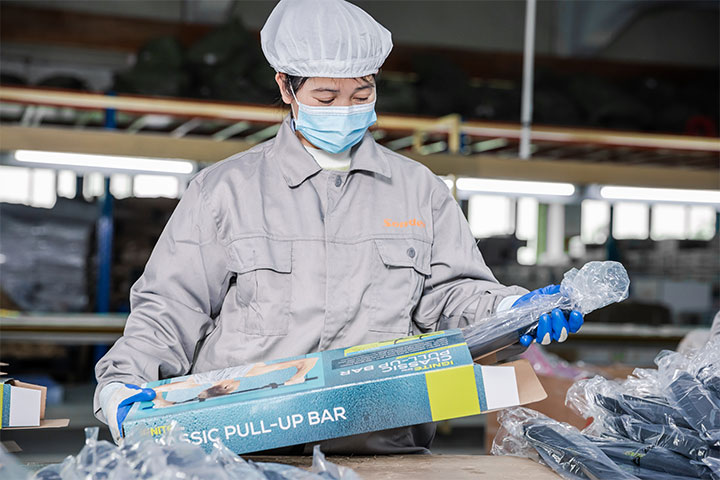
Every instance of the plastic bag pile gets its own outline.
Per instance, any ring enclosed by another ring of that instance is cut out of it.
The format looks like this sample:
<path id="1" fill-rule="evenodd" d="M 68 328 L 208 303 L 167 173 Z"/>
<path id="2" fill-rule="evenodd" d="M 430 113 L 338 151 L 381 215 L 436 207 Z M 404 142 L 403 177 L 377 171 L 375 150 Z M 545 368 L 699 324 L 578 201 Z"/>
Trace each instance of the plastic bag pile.
<path id="1" fill-rule="evenodd" d="M 319 447 L 315 446 L 311 472 L 285 464 L 246 461 L 219 442 L 214 443 L 212 451 L 208 454 L 201 447 L 181 440 L 179 429 L 175 423 L 162 438 L 156 439 L 147 436 L 125 439 L 119 447 L 105 440 L 97 440 L 98 427 L 86 428 L 86 443 L 77 456 L 69 456 L 61 463 L 45 467 L 29 478 L 47 480 L 75 480 L 88 479 L 121 480 L 132 479 L 165 480 L 177 479 L 192 480 L 206 479 L 221 480 L 241 479 L 246 480 L 329 480 L 360 480 L 359 476 L 351 469 L 334 464 L 326 460 Z"/>
<path id="2" fill-rule="evenodd" d="M 568 391 L 566 404 L 593 423 L 581 432 L 569 425 L 558 422 L 532 410 L 521 408 L 506 410 L 499 415 L 501 428 L 492 445 L 492 454 L 524 456 L 541 460 L 565 478 L 574 479 L 607 478 L 669 480 L 692 478 L 720 479 L 720 339 L 716 339 L 689 356 L 664 350 L 656 358 L 657 369 L 636 369 L 631 377 L 621 382 L 598 377 L 578 381 Z"/>

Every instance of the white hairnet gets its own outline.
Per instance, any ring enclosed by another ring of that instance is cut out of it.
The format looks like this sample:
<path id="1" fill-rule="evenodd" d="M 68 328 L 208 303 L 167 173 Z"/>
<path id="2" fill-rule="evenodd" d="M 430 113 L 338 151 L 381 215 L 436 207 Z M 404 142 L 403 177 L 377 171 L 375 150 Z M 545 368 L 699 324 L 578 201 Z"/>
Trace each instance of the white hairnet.
<path id="1" fill-rule="evenodd" d="M 281 0 L 271 13 L 261 31 L 261 41 L 262 49 L 269 63 L 276 71 L 295 76 L 311 77 L 354 78 L 376 73 L 392 49 L 391 33 L 356 5 L 340 0 Z"/>

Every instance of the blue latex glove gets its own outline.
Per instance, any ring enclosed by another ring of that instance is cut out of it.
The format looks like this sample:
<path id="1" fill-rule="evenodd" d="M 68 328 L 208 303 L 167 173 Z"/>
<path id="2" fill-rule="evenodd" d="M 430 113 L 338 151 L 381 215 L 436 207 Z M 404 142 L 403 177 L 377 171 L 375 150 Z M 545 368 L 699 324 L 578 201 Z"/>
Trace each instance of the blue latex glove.
<path id="1" fill-rule="evenodd" d="M 520 343 L 527 348 L 534 340 L 543 345 L 549 345 L 551 341 L 564 342 L 567 338 L 569 333 L 576 333 L 581 327 L 584 321 L 583 314 L 575 310 L 568 312 L 555 308 L 551 312 L 542 314 L 539 319 L 537 328 L 534 335 L 528 334 L 520 336 Z M 545 287 L 535 290 L 521 297 L 513 303 L 512 308 L 518 307 L 529 302 L 532 298 L 542 295 L 550 295 L 559 293 L 560 289 L 560 285 L 550 285 Z"/>
<path id="2" fill-rule="evenodd" d="M 111 383 L 104 387 L 100 394 L 100 403 L 109 428 L 116 444 L 122 436 L 122 424 L 129 412 L 134 402 L 148 401 L 153 400 L 157 394 L 152 388 L 142 388 L 133 384 Z"/>

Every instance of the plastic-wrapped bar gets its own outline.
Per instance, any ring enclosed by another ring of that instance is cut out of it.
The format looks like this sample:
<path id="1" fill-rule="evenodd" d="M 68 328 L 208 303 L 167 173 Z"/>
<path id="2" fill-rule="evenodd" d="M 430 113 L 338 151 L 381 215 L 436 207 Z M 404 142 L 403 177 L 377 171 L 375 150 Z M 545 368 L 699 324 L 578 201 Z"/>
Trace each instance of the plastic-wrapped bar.
<path id="1" fill-rule="evenodd" d="M 532 333 L 541 315 L 557 308 L 564 310 L 577 310 L 585 314 L 627 298 L 629 287 L 629 280 L 626 270 L 620 263 L 611 261 L 594 261 L 586 264 L 579 270 L 574 268 L 565 273 L 559 293 L 552 295 L 539 295 L 532 298 L 527 304 L 491 315 L 462 330 L 473 358 L 477 359 L 508 346 L 517 343 L 521 335 Z"/>
<path id="2" fill-rule="evenodd" d="M 720 457 L 720 449 L 712 449 L 695 431 L 669 424 L 656 424 L 644 422 L 628 415 L 608 416 L 600 419 L 600 427 L 595 429 L 607 436 L 630 439 L 643 444 L 659 446 L 693 459 L 700 460 L 709 456 Z"/>

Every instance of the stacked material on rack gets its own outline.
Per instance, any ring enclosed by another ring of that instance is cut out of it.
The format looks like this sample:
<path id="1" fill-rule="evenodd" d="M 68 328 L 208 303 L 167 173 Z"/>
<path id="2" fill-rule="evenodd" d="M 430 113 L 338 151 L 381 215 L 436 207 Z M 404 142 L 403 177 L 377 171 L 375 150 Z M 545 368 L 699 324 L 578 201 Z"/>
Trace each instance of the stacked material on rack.
<path id="1" fill-rule="evenodd" d="M 566 478 L 577 479 L 617 477 L 649 479 L 720 478 L 720 339 L 716 339 L 694 353 L 687 355 L 669 351 L 662 351 L 656 359 L 657 369 L 638 369 L 622 383 L 599 377 L 577 381 L 568 392 L 566 403 L 592 423 L 581 432 L 569 425 L 556 421 L 530 409 L 518 408 L 502 412 L 499 419 L 502 427 L 493 444 L 492 453 L 498 455 L 517 455 L 540 459 Z"/>
<path id="2" fill-rule="evenodd" d="M 32 479 L 45 480 L 73 480 L 83 478 L 96 478 L 124 480 L 138 478 L 153 480 L 182 478 L 190 480 L 211 478 L 221 480 L 239 479 L 258 480 L 268 479 L 303 480 L 359 480 L 359 476 L 350 468 L 340 466 L 328 461 L 317 445 L 313 452 L 312 473 L 289 465 L 274 463 L 263 463 L 244 460 L 219 442 L 215 442 L 213 450 L 208 454 L 200 447 L 183 440 L 181 429 L 174 422 L 166 430 L 164 435 L 156 440 L 150 436 L 139 434 L 127 438 L 118 446 L 106 441 L 97 441 L 98 427 L 85 428 L 86 443 L 77 456 L 69 456 L 62 463 L 48 466 L 37 472 Z"/>
<path id="3" fill-rule="evenodd" d="M 129 295 L 131 287 L 141 276 L 152 251 L 179 200 L 172 198 L 133 198 L 115 200 L 113 207 L 113 248 L 111 274 L 110 311 L 126 312 L 130 310 Z"/>
<path id="4" fill-rule="evenodd" d="M 0 278 L 0 287 L 14 306 L 26 311 L 67 312 L 87 311 L 90 298 L 89 294 L 92 238 L 98 210 L 94 205 L 60 199 L 52 209 L 36 208 L 21 205 L 1 204 L 0 209 L 0 257 L 2 261 L 2 274 Z"/>

